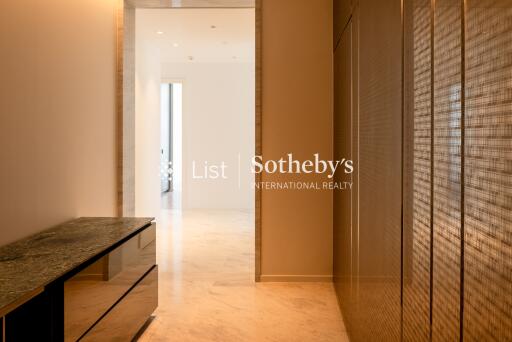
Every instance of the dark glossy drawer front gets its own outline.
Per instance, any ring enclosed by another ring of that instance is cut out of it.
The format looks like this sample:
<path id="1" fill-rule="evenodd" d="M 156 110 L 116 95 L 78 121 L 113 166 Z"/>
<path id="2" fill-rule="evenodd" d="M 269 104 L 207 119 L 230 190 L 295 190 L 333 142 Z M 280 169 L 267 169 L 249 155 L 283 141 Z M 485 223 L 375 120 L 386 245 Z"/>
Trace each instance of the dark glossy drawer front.
<path id="1" fill-rule="evenodd" d="M 104 314 L 149 270 L 156 264 L 156 234 L 155 223 L 147 228 L 68 280 L 64 284 L 64 333 L 66 342 L 76 341 Z"/>
<path id="2" fill-rule="evenodd" d="M 81 339 L 81 341 L 97 342 L 98 341 L 131 341 L 147 320 L 156 308 L 158 304 L 158 269 L 156 265 L 128 294 Z"/>

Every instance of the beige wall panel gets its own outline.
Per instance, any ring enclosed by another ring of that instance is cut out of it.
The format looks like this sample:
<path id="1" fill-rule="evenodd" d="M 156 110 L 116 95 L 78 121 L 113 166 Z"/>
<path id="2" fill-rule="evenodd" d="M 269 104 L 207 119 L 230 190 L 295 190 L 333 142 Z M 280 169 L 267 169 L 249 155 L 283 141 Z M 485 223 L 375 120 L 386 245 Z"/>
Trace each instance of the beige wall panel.
<path id="1" fill-rule="evenodd" d="M 279 1 L 267 0 L 262 2 L 262 147 L 264 159 L 278 159 L 292 152 L 295 158 L 302 160 L 312 158 L 314 153 L 320 153 L 321 158 L 332 159 L 332 2 L 328 1 L 285 0 Z M 320 276 L 329 279 L 332 273 L 332 192 L 313 190 L 263 190 L 261 213 L 262 232 L 261 267 L 262 280 L 271 279 L 281 275 L 295 279 Z M 313 175 L 293 177 L 263 174 L 262 181 L 292 180 L 307 181 L 321 181 L 326 178 Z"/>
<path id="2" fill-rule="evenodd" d="M 115 95 L 115 0 L 74 1 L 54 0 L 43 1 L 28 0 L 24 1 L 3 1 L 0 5 L 0 49 L 1 53 L 0 74 L 2 78 L 0 85 L 0 212 L 3 227 L 0 237 L 0 244 L 5 244 L 77 216 L 112 216 L 116 214 Z"/>

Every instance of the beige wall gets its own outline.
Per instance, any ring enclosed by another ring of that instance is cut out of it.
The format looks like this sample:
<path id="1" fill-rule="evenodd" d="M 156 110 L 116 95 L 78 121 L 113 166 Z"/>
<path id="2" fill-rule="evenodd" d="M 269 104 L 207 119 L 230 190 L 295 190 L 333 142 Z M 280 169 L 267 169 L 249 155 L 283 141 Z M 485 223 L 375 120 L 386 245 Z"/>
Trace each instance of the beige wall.
<path id="1" fill-rule="evenodd" d="M 264 0 L 262 8 L 262 68 L 262 146 L 264 159 L 278 159 L 291 152 L 300 160 L 311 159 L 313 154 L 317 152 L 325 159 L 332 159 L 332 1 L 326 0 L 313 1 L 307 0 Z M 299 191 L 267 190 L 262 193 L 262 235 L 261 268 L 262 280 L 302 280 L 330 277 L 332 273 L 332 193 L 328 191 L 303 190 Z M 288 180 L 312 181 L 325 179 L 310 175 L 297 178 L 263 174 L 263 181 Z"/>
<path id="2" fill-rule="evenodd" d="M 115 25 L 114 0 L 27 0 L 27 1 L 0 1 L 0 215 L 2 222 L 0 245 L 7 243 L 71 218 L 84 215 L 115 216 Z"/>

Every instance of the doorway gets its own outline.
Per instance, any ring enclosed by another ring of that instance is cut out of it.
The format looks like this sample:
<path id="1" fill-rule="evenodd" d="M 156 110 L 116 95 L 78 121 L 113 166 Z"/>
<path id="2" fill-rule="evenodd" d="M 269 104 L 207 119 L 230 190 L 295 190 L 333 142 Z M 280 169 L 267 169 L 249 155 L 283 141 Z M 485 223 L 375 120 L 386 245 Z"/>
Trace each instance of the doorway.
<path id="1" fill-rule="evenodd" d="M 161 154 L 160 159 L 160 189 L 162 196 L 162 209 L 181 208 L 182 180 L 182 166 L 183 162 L 182 155 L 182 123 L 183 93 L 183 82 L 179 80 L 162 79 L 160 87 L 160 150 Z"/>
<path id="2" fill-rule="evenodd" d="M 161 174 L 160 172 L 161 187 L 160 189 L 162 194 L 168 193 L 173 191 L 173 174 L 172 170 L 173 162 L 173 149 L 172 138 L 174 135 L 172 131 L 173 115 L 173 87 L 172 83 L 162 83 L 160 95 L 161 102 L 160 109 L 161 114 L 160 121 L 161 128 L 160 139 L 160 147 L 161 153 L 160 160 Z"/>
<path id="3" fill-rule="evenodd" d="M 251 171 L 251 161 L 256 149 L 255 90 L 256 85 L 255 60 L 255 12 L 253 8 L 231 9 L 211 8 L 153 9 L 136 9 L 133 18 L 136 23 L 134 31 L 134 150 L 135 216 L 155 217 L 157 222 L 157 263 L 159 267 L 161 300 L 156 315 L 167 327 L 188 314 L 188 306 L 180 303 L 195 302 L 198 295 L 205 298 L 211 297 L 211 292 L 195 288 L 192 284 L 199 282 L 209 287 L 225 281 L 240 281 L 249 285 L 254 283 L 255 263 L 255 214 L 254 175 Z M 158 325 L 153 325 L 148 334 L 162 332 Z M 202 310 L 213 310 L 212 306 L 203 304 Z M 171 307 L 173 315 L 167 315 Z M 233 298 L 227 293 L 227 300 Z"/>
<path id="4" fill-rule="evenodd" d="M 261 155 L 261 78 L 260 71 L 261 59 L 260 55 L 261 19 L 261 7 L 260 0 L 218 1 L 186 1 L 165 3 L 130 0 L 125 0 L 118 10 L 118 33 L 117 40 L 118 60 L 117 66 L 118 124 L 118 209 L 119 215 L 128 216 L 134 216 L 136 204 L 135 197 L 136 190 L 135 177 L 136 173 L 135 166 L 135 156 L 136 152 L 135 139 L 136 116 L 135 91 L 135 34 L 136 30 L 135 19 L 135 9 L 149 8 L 253 8 L 255 17 L 254 23 L 255 65 L 254 78 L 255 76 L 254 123 L 254 155 Z M 254 279 L 259 282 L 260 276 L 260 254 L 261 228 L 260 223 L 261 193 L 259 189 L 255 189 L 253 202 L 254 214 L 252 220 L 254 224 Z M 256 173 L 254 181 L 259 183 L 260 175 Z"/>

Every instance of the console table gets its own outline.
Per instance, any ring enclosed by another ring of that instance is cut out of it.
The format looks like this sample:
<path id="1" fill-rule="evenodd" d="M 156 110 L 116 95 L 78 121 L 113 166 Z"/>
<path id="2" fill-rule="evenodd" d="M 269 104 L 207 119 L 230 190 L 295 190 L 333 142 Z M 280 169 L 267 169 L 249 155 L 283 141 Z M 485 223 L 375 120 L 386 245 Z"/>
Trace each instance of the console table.
<path id="1" fill-rule="evenodd" d="M 131 341 L 142 329 L 158 305 L 158 274 L 156 262 L 156 228 L 153 218 L 113 218 L 87 217 L 73 220 L 0 248 L 0 307 L 1 327 L 0 342 L 23 341 Z"/>

